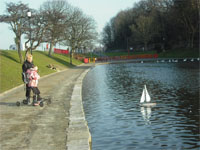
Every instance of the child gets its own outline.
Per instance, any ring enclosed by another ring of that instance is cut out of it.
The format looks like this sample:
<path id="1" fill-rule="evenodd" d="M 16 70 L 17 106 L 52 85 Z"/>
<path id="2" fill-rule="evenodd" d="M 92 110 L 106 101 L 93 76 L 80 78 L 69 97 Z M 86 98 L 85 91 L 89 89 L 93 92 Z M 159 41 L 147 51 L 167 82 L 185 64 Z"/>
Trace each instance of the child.
<path id="1" fill-rule="evenodd" d="M 38 68 L 36 65 L 36 67 L 28 69 L 26 73 L 27 73 L 27 77 L 29 78 L 28 88 L 29 86 L 33 92 L 33 105 L 35 106 L 39 105 L 39 101 L 41 100 L 39 88 L 38 90 L 38 80 L 40 77 L 38 73 L 37 72 Z"/>

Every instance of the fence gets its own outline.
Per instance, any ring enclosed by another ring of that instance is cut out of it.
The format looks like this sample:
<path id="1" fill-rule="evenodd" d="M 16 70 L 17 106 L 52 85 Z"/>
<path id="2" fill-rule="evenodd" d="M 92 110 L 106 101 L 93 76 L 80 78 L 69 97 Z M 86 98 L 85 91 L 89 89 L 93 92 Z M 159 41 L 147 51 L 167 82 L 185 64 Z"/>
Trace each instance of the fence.
<path id="1" fill-rule="evenodd" d="M 54 48 L 54 53 L 61 54 L 69 54 L 69 50 L 66 50 Z"/>
<path id="2" fill-rule="evenodd" d="M 106 61 L 115 60 L 119 60 L 134 59 L 141 59 L 154 58 L 158 58 L 158 54 L 139 54 L 137 55 L 122 56 L 113 56 L 109 57 L 108 56 L 106 57 L 102 57 L 96 59 L 99 61 Z"/>

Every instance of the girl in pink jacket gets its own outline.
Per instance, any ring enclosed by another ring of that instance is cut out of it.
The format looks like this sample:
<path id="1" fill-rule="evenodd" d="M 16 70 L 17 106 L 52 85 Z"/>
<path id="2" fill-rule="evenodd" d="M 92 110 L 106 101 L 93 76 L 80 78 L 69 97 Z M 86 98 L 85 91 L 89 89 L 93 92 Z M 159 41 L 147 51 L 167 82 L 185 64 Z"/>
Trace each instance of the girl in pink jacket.
<path id="1" fill-rule="evenodd" d="M 28 87 L 30 87 L 32 89 L 33 93 L 33 105 L 35 106 L 39 105 L 39 101 L 41 100 L 39 88 L 38 90 L 38 81 L 40 77 L 38 73 L 37 72 L 38 68 L 36 65 L 36 67 L 28 69 L 26 73 L 27 73 L 27 76 L 29 80 Z"/>

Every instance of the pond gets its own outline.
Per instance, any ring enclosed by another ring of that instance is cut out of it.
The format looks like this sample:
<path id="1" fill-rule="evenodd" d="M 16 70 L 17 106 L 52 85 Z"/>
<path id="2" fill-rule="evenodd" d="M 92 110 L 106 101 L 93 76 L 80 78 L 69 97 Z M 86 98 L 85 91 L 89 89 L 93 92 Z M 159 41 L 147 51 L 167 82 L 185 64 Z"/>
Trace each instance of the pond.
<path id="1" fill-rule="evenodd" d="M 118 150 L 147 149 L 200 149 L 200 135 L 199 127 L 200 123 L 199 116 L 199 63 L 191 62 L 185 62 L 183 63 L 132 63 L 116 64 L 100 65 L 95 67 L 88 73 L 83 82 L 83 99 L 84 109 L 92 137 L 92 150 Z M 157 105 L 153 107 L 144 107 L 139 104 L 140 98 L 145 84 L 151 98 Z"/>

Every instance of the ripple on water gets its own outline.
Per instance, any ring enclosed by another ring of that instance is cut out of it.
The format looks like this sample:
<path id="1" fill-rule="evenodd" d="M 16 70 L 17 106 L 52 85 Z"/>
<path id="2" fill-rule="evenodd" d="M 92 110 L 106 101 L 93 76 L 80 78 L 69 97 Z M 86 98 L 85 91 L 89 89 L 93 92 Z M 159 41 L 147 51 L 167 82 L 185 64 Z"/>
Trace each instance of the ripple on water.
<path id="1" fill-rule="evenodd" d="M 88 73 L 83 82 L 83 94 L 84 108 L 89 127 L 92 134 L 93 150 L 100 150 L 104 149 L 109 150 L 114 150 L 118 149 L 122 150 L 139 149 L 200 149 L 199 118 L 199 90 L 199 69 L 192 64 L 188 64 L 184 67 L 179 64 L 165 63 L 160 64 L 154 63 L 130 64 L 101 65 L 96 67 Z M 142 107 L 138 105 L 144 84 L 146 84 L 150 95 L 153 101 L 156 101 L 157 105 L 155 107 L 151 108 Z"/>

